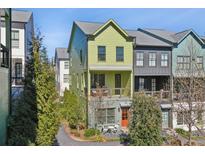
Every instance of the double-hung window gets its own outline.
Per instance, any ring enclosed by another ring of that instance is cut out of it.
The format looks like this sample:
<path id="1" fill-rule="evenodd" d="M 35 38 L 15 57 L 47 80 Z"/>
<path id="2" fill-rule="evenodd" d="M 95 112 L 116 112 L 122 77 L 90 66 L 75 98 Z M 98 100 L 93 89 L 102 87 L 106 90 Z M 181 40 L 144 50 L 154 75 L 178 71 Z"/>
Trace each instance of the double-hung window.
<path id="1" fill-rule="evenodd" d="M 106 61 L 106 47 L 104 46 L 98 46 L 98 61 Z"/>
<path id="2" fill-rule="evenodd" d="M 203 67 L 203 57 L 202 56 L 198 56 L 197 59 L 197 67 L 198 69 L 202 69 Z"/>
<path id="3" fill-rule="evenodd" d="M 12 48 L 19 48 L 19 31 L 17 30 L 12 30 L 12 34 L 11 32 L 12 38 L 11 36 L 12 40 Z"/>
<path id="4" fill-rule="evenodd" d="M 124 61 L 124 48 L 122 47 L 116 47 L 116 61 Z"/>
<path id="5" fill-rule="evenodd" d="M 149 66 L 156 66 L 156 53 L 149 53 Z"/>
<path id="6" fill-rule="evenodd" d="M 143 65 L 144 59 L 144 54 L 142 53 L 136 53 L 136 66 L 143 66 L 144 64 Z"/>
<path id="7" fill-rule="evenodd" d="M 178 56 L 177 59 L 177 68 L 180 69 L 186 69 L 184 70 L 190 69 L 190 56 Z"/>
<path id="8" fill-rule="evenodd" d="M 163 67 L 167 67 L 168 65 L 168 53 L 162 53 L 161 56 L 161 66 Z"/>

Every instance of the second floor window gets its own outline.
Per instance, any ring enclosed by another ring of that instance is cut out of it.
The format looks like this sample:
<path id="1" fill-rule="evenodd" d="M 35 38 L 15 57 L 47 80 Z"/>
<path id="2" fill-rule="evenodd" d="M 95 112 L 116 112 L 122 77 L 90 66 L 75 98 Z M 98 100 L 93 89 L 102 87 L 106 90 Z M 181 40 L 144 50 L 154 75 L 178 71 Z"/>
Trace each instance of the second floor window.
<path id="1" fill-rule="evenodd" d="M 168 54 L 166 53 L 162 53 L 161 56 L 161 66 L 163 67 L 167 67 L 168 65 Z"/>
<path id="2" fill-rule="evenodd" d="M 106 59 L 106 50 L 105 46 L 98 46 L 98 61 L 105 61 Z"/>
<path id="3" fill-rule="evenodd" d="M 203 57 L 202 56 L 198 56 L 197 59 L 197 65 L 198 69 L 202 69 L 203 67 Z"/>
<path id="4" fill-rule="evenodd" d="M 136 66 L 143 66 L 144 57 L 143 59 L 143 53 L 136 53 Z"/>
<path id="5" fill-rule="evenodd" d="M 68 83 L 69 81 L 69 74 L 64 74 L 63 77 L 63 81 L 64 83 Z"/>
<path id="6" fill-rule="evenodd" d="M 69 62 L 64 62 L 64 69 L 69 69 Z"/>
<path id="7" fill-rule="evenodd" d="M 19 48 L 19 31 L 17 30 L 12 30 L 12 37 L 11 35 L 12 41 L 12 48 Z"/>
<path id="8" fill-rule="evenodd" d="M 122 47 L 116 47 L 116 61 L 124 61 L 124 48 Z"/>
<path id="9" fill-rule="evenodd" d="M 177 59 L 177 68 L 180 69 L 185 69 L 185 70 L 190 68 L 190 57 L 188 56 L 178 56 Z"/>
<path id="10" fill-rule="evenodd" d="M 156 53 L 149 53 L 149 66 L 156 66 Z"/>

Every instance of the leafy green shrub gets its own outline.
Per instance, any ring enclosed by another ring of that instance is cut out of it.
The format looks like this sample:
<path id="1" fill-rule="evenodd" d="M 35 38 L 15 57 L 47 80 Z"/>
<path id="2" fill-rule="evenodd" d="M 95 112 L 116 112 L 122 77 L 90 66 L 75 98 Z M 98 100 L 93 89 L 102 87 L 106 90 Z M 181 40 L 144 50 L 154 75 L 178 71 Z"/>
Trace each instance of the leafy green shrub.
<path id="1" fill-rule="evenodd" d="M 64 103 L 60 104 L 60 107 L 61 119 L 66 119 L 64 120 L 68 121 L 70 128 L 74 129 L 78 128 L 82 128 L 85 127 L 85 123 L 86 113 L 85 115 L 86 108 L 84 100 L 81 99 L 73 93 L 67 90 L 65 90 L 64 95 L 63 102 Z"/>
<path id="2" fill-rule="evenodd" d="M 91 137 L 96 135 L 100 135 L 100 131 L 96 129 L 92 128 L 90 129 L 86 129 L 84 133 L 84 136 L 87 137 Z"/>
<path id="3" fill-rule="evenodd" d="M 185 130 L 180 128 L 176 128 L 175 131 L 180 135 L 185 136 L 183 137 L 188 137 L 189 133 L 190 132 L 185 131 Z"/>

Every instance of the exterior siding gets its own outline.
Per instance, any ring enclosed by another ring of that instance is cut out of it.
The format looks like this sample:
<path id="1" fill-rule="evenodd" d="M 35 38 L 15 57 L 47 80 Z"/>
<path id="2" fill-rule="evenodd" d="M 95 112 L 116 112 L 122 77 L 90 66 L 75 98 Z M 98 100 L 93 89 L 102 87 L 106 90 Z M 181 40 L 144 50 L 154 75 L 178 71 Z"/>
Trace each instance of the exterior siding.
<path id="1" fill-rule="evenodd" d="M 129 42 L 123 37 L 121 35 L 116 29 L 111 26 L 110 26 L 100 34 L 93 40 L 90 40 L 88 43 L 89 56 L 88 57 L 88 65 L 101 65 L 99 66 L 106 65 L 114 65 L 118 66 L 123 65 L 127 65 L 132 66 L 133 49 L 132 42 Z M 106 46 L 106 61 L 104 62 L 99 62 L 98 59 L 97 54 L 98 56 L 98 46 Z M 116 47 L 124 47 L 124 61 L 122 62 L 117 62 L 116 59 Z"/>
<path id="2" fill-rule="evenodd" d="M 1 68 L 0 66 L 0 87 L 4 87 L 5 88 L 1 88 L 0 93 L 0 145 L 4 145 L 6 142 L 7 126 L 7 120 L 9 112 L 9 79 L 8 81 L 9 77 L 9 70 L 6 68 Z"/>
<path id="3" fill-rule="evenodd" d="M 86 84 L 85 86 L 87 75 L 86 77 L 87 67 L 87 36 L 74 24 L 72 32 L 70 47 L 69 51 L 70 53 L 70 67 L 71 81 L 70 88 L 73 92 L 78 93 L 84 93 L 85 88 Z M 80 51 L 82 51 L 82 62 L 81 64 L 80 55 Z M 84 91 L 81 91 L 82 90 Z"/>
<path id="4" fill-rule="evenodd" d="M 173 76 L 177 75 L 176 74 L 177 66 L 177 56 L 184 56 L 189 55 L 188 47 L 191 42 L 193 42 L 193 45 L 197 52 L 197 56 L 203 56 L 203 68 L 205 68 L 205 48 L 203 48 L 192 33 L 190 33 L 177 47 L 173 48 L 172 55 L 172 68 Z"/>
<path id="5" fill-rule="evenodd" d="M 167 75 L 171 75 L 171 49 L 152 48 L 146 47 L 148 48 L 144 47 L 146 48 L 138 48 L 134 50 L 134 60 L 133 64 L 134 66 L 134 75 L 137 76 L 156 76 L 156 75 L 160 76 Z M 155 67 L 150 67 L 149 64 L 149 53 L 156 53 L 157 62 Z M 136 54 L 139 53 L 143 53 L 144 55 L 144 65 L 142 66 L 136 66 Z M 168 67 L 162 67 L 161 64 L 161 54 L 163 53 L 168 53 Z"/>
<path id="6" fill-rule="evenodd" d="M 130 76 L 131 80 L 131 96 L 133 92 L 133 82 L 132 84 L 133 78 L 132 72 L 133 50 L 133 45 L 131 41 L 127 41 L 113 26 L 109 26 L 93 40 L 89 40 L 88 43 L 88 68 L 89 70 L 89 66 L 93 65 L 96 66 L 107 66 L 105 67 L 113 66 L 117 66 L 121 67 L 122 66 L 126 66 L 130 67 L 131 72 L 128 72 Z M 98 58 L 98 46 L 105 46 L 106 48 L 106 59 L 104 62 L 100 61 L 99 63 Z M 124 61 L 122 62 L 117 62 L 116 59 L 116 47 L 124 47 Z M 90 73 L 88 73 L 88 85 L 91 85 L 90 84 Z M 90 87 L 88 86 L 88 95 L 90 95 Z"/>

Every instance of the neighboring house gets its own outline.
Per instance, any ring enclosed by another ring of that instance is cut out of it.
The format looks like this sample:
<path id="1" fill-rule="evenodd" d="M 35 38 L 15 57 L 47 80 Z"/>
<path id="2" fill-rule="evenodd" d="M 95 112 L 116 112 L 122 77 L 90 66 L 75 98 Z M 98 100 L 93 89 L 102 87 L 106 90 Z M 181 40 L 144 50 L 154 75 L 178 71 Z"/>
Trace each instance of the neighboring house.
<path id="1" fill-rule="evenodd" d="M 128 111 L 132 101 L 133 91 L 133 65 L 132 61 L 133 57 L 133 38 L 128 35 L 115 21 L 110 20 L 104 23 L 80 22 L 76 20 L 73 24 L 71 36 L 69 44 L 70 60 L 70 70 L 71 80 L 70 89 L 78 95 L 78 96 L 85 97 L 87 101 L 88 113 L 88 127 L 99 127 L 103 125 L 117 124 L 122 127 L 127 127 L 128 125 L 129 112 Z"/>
<path id="2" fill-rule="evenodd" d="M 69 74 L 69 53 L 67 49 L 68 48 L 56 48 L 55 51 L 55 64 L 56 80 L 56 84 L 57 90 L 60 96 L 63 96 L 64 92 L 65 89 L 69 90 L 70 75 Z"/>
<path id="3" fill-rule="evenodd" d="M 22 82 L 25 76 L 25 69 L 26 57 L 28 56 L 32 39 L 32 37 L 34 33 L 33 20 L 33 16 L 32 12 L 22 11 L 12 10 L 12 31 L 11 35 L 12 43 L 12 96 L 18 96 L 18 95 L 23 89 L 23 82 Z M 1 38 L 4 43 L 5 39 L 5 38 L 3 34 L 5 33 L 5 27 L 4 20 L 2 20 L 3 27 L 2 25 L 1 29 L 2 33 Z"/>
<path id="4" fill-rule="evenodd" d="M 145 91 L 146 94 L 150 95 L 157 96 L 160 98 L 160 102 L 162 111 L 162 127 L 165 128 L 172 127 L 171 114 L 171 103 L 168 99 L 170 95 L 170 90 L 171 68 L 171 57 L 172 45 L 148 34 L 141 29 L 137 29 L 139 30 L 127 30 L 128 34 L 134 37 L 135 37 L 134 54 L 133 62 L 134 70 L 134 88 L 135 92 L 144 91 Z"/>
<path id="5" fill-rule="evenodd" d="M 190 68 L 190 60 L 191 54 L 189 50 L 190 48 L 194 48 L 195 55 L 196 61 L 199 67 L 203 69 L 205 68 L 205 60 L 204 62 L 205 57 L 204 38 L 200 38 L 192 29 L 183 31 L 177 33 L 164 30 L 150 29 L 139 29 L 139 31 L 152 37 L 164 43 L 164 45 L 171 47 L 171 53 L 170 51 L 171 57 L 168 53 L 168 66 L 171 65 L 171 67 L 168 67 L 167 74 L 171 74 L 170 87 L 172 87 L 177 86 L 172 82 L 175 78 L 180 77 L 187 78 L 188 76 L 189 75 L 184 72 L 188 72 L 184 70 L 186 70 Z M 188 129 L 184 121 L 183 114 L 178 114 L 176 113 L 174 108 L 172 108 L 172 115 L 168 114 L 163 114 L 163 119 L 164 125 L 165 127 L 165 123 L 168 123 L 166 119 L 172 119 L 171 121 L 173 129 L 174 128 L 179 128 Z M 158 67 L 160 70 L 160 73 L 157 68 L 153 68 L 153 71 L 150 70 L 151 75 L 158 74 L 162 76 L 161 71 L 166 71 L 162 68 Z M 176 105 L 176 100 L 177 98 L 174 91 L 174 93 L 171 93 L 171 98 L 173 104 Z M 136 75 L 140 74 L 141 69 L 137 67 L 135 71 Z M 161 60 L 157 58 L 156 59 L 156 63 L 161 63 L 162 65 L 162 58 L 165 56 L 161 56 Z M 156 52 L 160 52 L 160 50 L 156 48 Z M 205 120 L 205 116 L 203 112 L 203 120 Z M 158 84 L 160 84 L 164 82 L 161 78 L 161 83 Z M 138 81 L 136 80 L 135 79 L 136 86 Z M 181 72 L 181 74 L 178 73 L 179 69 Z M 172 116 L 168 118 L 164 118 L 168 116 Z M 146 70 L 148 69 L 144 70 L 143 69 L 143 74 Z M 138 39 L 142 41 L 144 39 Z M 148 49 L 147 52 L 149 52 Z M 168 105 L 165 106 L 168 107 Z M 153 40 L 152 43 L 154 42 Z M 145 62 L 146 64 L 146 59 Z"/>
<path id="6" fill-rule="evenodd" d="M 1 39 L 1 37 L 0 38 L 0 145 L 4 145 L 6 144 L 7 136 L 7 128 L 8 124 L 7 123 L 8 117 L 10 110 L 10 67 L 10 63 L 9 59 L 11 51 L 11 37 L 10 39 L 11 33 L 11 9 L 4 9 L 0 8 L 0 18 L 3 19 L 5 24 L 3 24 L 0 20 L 0 36 L 2 36 L 4 36 L 4 39 Z M 2 27 L 4 27 L 4 31 L 2 33 Z"/>

